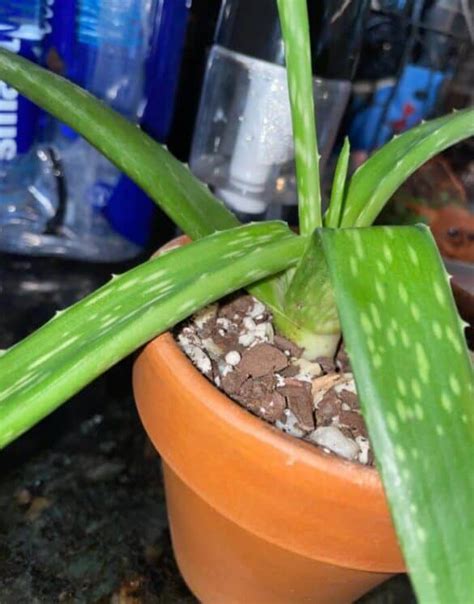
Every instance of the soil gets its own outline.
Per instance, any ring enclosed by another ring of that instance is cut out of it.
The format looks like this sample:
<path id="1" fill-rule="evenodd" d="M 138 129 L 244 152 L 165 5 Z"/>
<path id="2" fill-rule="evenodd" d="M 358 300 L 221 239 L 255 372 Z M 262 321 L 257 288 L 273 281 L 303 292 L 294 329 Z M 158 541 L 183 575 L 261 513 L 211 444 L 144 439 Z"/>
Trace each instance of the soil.
<path id="1" fill-rule="evenodd" d="M 177 328 L 176 337 L 179 345 L 200 371 L 231 398 L 252 413 L 284 432 L 320 447 L 324 452 L 366 465 L 374 465 L 374 459 L 364 420 L 361 413 L 353 376 L 343 344 L 339 349 L 335 358 L 322 357 L 310 361 L 302 358 L 302 348 L 275 332 L 271 315 L 263 304 L 249 295 L 239 295 L 226 299 L 223 303 L 208 306 Z"/>

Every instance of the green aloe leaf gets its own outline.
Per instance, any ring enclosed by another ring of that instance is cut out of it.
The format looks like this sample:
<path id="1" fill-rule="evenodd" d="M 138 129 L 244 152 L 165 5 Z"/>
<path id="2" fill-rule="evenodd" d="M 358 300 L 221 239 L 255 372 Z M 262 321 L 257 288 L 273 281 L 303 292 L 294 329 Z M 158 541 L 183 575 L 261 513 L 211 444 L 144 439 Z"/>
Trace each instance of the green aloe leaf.
<path id="1" fill-rule="evenodd" d="M 346 182 L 350 157 L 350 143 L 348 138 L 346 137 L 340 154 L 338 158 L 332 185 L 331 196 L 329 206 L 324 218 L 324 226 L 331 228 L 338 228 L 340 224 L 343 212 L 343 208 L 346 186 Z"/>
<path id="2" fill-rule="evenodd" d="M 188 316 L 201 307 L 233 291 L 293 265 L 303 253 L 305 239 L 294 235 L 283 223 L 268 222 L 240 227 L 209 236 L 187 246 L 169 252 L 115 278 L 105 286 L 63 312 L 59 313 L 47 324 L 0 357 L 0 448 L 5 446 L 64 402 L 83 387 L 138 347 Z"/>
<path id="3" fill-rule="evenodd" d="M 275 324 L 281 332 L 304 348 L 304 356 L 309 359 L 313 359 L 325 356 L 334 356 L 341 337 L 341 332 L 333 290 L 326 263 L 321 261 L 321 254 L 316 250 L 311 238 L 306 247 L 305 251 L 293 274 L 291 281 L 284 294 L 281 305 L 282 310 L 281 314 L 273 312 Z"/>
<path id="4" fill-rule="evenodd" d="M 344 205 L 341 227 L 370 226 L 393 194 L 404 181 L 424 163 L 448 147 L 474 134 L 474 109 L 465 109 L 424 123 L 394 138 L 371 157 L 355 172 L 350 181 Z"/>
<path id="5" fill-rule="evenodd" d="M 55 74 L 5 50 L 0 48 L 0 81 L 5 81 L 55 117 L 71 126 L 141 187 L 168 215 L 193 240 L 216 231 L 237 226 L 240 221 L 211 194 L 208 188 L 195 178 L 188 169 L 144 132 L 78 86 Z"/>
<path id="6" fill-rule="evenodd" d="M 299 222 L 300 232 L 304 235 L 311 234 L 315 228 L 322 225 L 320 184 L 319 179 L 319 161 L 320 157 L 318 153 L 313 94 L 313 84 L 308 19 L 306 0 L 277 0 L 285 48 L 285 53 L 292 118 L 299 208 Z"/>
<path id="7" fill-rule="evenodd" d="M 474 377 L 461 322 L 458 316 L 446 274 L 435 245 L 426 226 L 412 227 L 376 227 L 364 229 L 322 230 L 317 233 L 317 245 L 321 246 L 327 261 L 347 348 L 349 353 L 364 414 L 402 548 L 419 601 L 428 604 L 464 603 L 472 601 L 474 590 L 473 548 L 474 540 Z"/>

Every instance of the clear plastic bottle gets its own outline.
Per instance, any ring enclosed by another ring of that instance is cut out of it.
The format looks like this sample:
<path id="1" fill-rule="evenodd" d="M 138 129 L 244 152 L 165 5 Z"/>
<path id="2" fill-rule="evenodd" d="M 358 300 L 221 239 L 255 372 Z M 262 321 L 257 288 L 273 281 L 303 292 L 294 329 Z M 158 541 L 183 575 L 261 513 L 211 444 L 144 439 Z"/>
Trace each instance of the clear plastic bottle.
<path id="1" fill-rule="evenodd" d="M 43 161 L 42 170 L 31 188 L 35 199 L 36 221 L 32 229 L 20 231 L 15 238 L 10 238 L 7 250 L 31 254 L 56 255 L 95 261 L 118 261 L 133 257 L 141 251 L 141 247 L 121 235 L 111 227 L 104 210 L 120 179 L 121 173 L 81 137 L 64 124 L 58 122 L 49 141 L 39 150 Z M 56 59 L 55 65 L 63 65 L 62 74 L 93 93 L 132 121 L 139 121 L 145 98 L 145 68 L 154 20 L 155 0 L 46 0 L 48 8 L 54 12 L 51 35 L 46 44 L 47 57 L 51 51 Z"/>
<path id="2" fill-rule="evenodd" d="M 85 62 L 83 69 L 84 87 L 131 121 L 139 121 L 145 100 L 145 69 L 151 34 L 154 0 L 79 0 L 78 13 L 78 38 Z M 88 175 L 71 192 L 73 199 L 72 208 L 80 237 L 84 242 L 82 254 L 94 253 L 97 259 L 120 260 L 135 256 L 141 250 L 138 246 L 120 235 L 111 227 L 104 213 L 109 200 L 118 184 L 121 174 L 113 165 L 82 139 L 71 142 L 72 147 L 62 150 L 64 169 L 74 179 L 73 171 Z"/>
<path id="3" fill-rule="evenodd" d="M 192 171 L 203 181 L 209 184 L 220 198 L 245 221 L 266 218 L 280 218 L 292 220 L 296 209 L 297 195 L 290 107 L 284 58 L 284 49 L 276 0 L 223 0 L 212 47 L 209 53 L 189 162 Z M 343 0 L 308 0 L 314 96 L 317 114 L 318 142 L 321 153 L 320 170 L 323 176 L 350 95 L 352 75 L 358 58 L 364 19 L 369 0 L 350 2 Z"/>
<path id="4" fill-rule="evenodd" d="M 151 135 L 156 136 L 156 113 L 169 122 L 177 74 L 173 70 L 173 78 L 163 66 L 177 65 L 184 37 L 188 0 L 43 0 L 46 12 L 45 23 L 53 28 L 43 43 L 46 65 L 91 92 L 130 120 L 141 124 Z M 105 262 L 121 261 L 135 256 L 142 251 L 149 234 L 154 205 L 139 189 L 72 129 L 50 119 L 45 130 L 48 134 L 38 149 L 41 167 L 29 190 L 34 203 L 30 209 L 32 220 L 29 228 L 19 228 L 15 234 L 6 239 L 0 230 L 0 249 L 33 255 L 49 255 Z M 23 0 L 11 0 L 15 5 Z M 2 9 L 6 0 L 0 0 Z"/>
<path id="5" fill-rule="evenodd" d="M 27 228 L 32 231 L 37 230 L 37 225 L 41 223 L 28 188 L 33 182 L 36 176 L 39 164 L 35 151 L 35 145 L 39 116 L 38 108 L 5 83 L 0 81 L 0 247 L 8 247 L 7 241 L 15 238 L 20 230 Z M 41 41 L 44 35 L 45 4 L 43 0 L 0 0 L 0 47 L 35 61 L 40 57 Z"/>
<path id="6" fill-rule="evenodd" d="M 150 10 L 153 0 L 75 0 L 76 27 L 74 40 L 65 41 L 72 57 L 66 75 L 134 122 L 138 119 L 140 106 L 144 98 L 144 72 L 150 34 Z M 83 259 L 115 261 L 135 256 L 140 251 L 139 247 L 122 237 L 112 229 L 102 211 L 120 178 L 120 172 L 83 139 L 64 125 L 59 125 L 53 144 L 57 152 L 67 190 L 67 197 L 64 218 L 63 239 L 56 242 L 50 238 L 43 238 L 43 248 L 46 253 L 63 253 L 69 256 Z"/>
<path id="7" fill-rule="evenodd" d="M 132 120 L 137 119 L 140 106 L 143 101 L 145 66 L 145 60 L 150 41 L 149 19 L 153 2 L 149 0 L 88 0 L 79 0 L 79 36 L 87 39 L 88 47 L 98 49 L 86 86 L 89 90 L 123 115 Z M 96 14 L 97 17 L 95 23 L 93 18 Z"/>

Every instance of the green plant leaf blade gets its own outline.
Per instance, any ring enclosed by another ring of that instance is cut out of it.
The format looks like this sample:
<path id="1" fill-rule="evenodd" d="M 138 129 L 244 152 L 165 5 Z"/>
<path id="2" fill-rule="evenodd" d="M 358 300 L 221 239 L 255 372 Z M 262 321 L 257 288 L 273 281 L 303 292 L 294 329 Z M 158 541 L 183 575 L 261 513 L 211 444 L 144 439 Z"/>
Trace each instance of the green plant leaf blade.
<path id="1" fill-rule="evenodd" d="M 240 222 L 225 206 L 212 195 L 208 188 L 195 178 L 187 168 L 150 137 L 90 94 L 67 80 L 8 51 L 0 48 L 0 80 L 5 81 L 55 117 L 72 127 L 142 188 L 184 232 L 194 240 L 216 231 L 237 226 Z"/>
<path id="2" fill-rule="evenodd" d="M 322 226 L 320 185 L 319 178 L 319 158 L 317 142 L 313 94 L 313 86 L 308 18 L 306 0 L 277 0 L 280 19 L 284 42 L 293 129 L 298 196 L 299 222 L 300 232 L 304 235 L 310 235 L 316 227 Z"/>
<path id="3" fill-rule="evenodd" d="M 333 180 L 331 194 L 330 203 L 324 218 L 324 226 L 331 228 L 336 228 L 340 226 L 341 217 L 343 213 L 345 189 L 350 157 L 350 142 L 346 136 L 337 163 Z"/>
<path id="4" fill-rule="evenodd" d="M 233 291 L 293 265 L 303 253 L 305 238 L 296 236 L 282 223 L 269 222 L 239 227 L 215 234 L 151 260 L 114 279 L 103 287 L 57 316 L 33 334 L 0 356 L 0 448 L 11 442 L 110 367 L 156 335 L 168 329 L 201 307 Z"/>
<path id="5" fill-rule="evenodd" d="M 419 601 L 428 604 L 462 603 L 470 601 L 474 592 L 473 544 L 474 540 L 474 384 L 473 371 L 447 277 L 434 242 L 426 226 L 412 227 L 378 227 L 367 229 L 323 230 L 319 233 L 332 281 L 346 345 L 349 353 L 363 410 L 401 545 Z"/>
<path id="6" fill-rule="evenodd" d="M 313 359 L 320 357 L 334 357 L 341 337 L 341 332 L 332 285 L 329 277 L 327 265 L 322 259 L 322 252 L 319 239 L 314 233 L 308 240 L 305 251 L 298 265 L 292 272 L 292 278 L 286 289 L 281 303 L 282 313 L 274 313 L 274 321 L 279 330 L 304 349 L 304 356 L 309 359 Z"/>
<path id="7" fill-rule="evenodd" d="M 376 152 L 355 172 L 350 181 L 344 204 L 344 210 L 341 227 L 370 226 L 393 194 L 404 181 L 424 163 L 448 147 L 474 134 L 474 109 L 467 109 L 423 123 L 396 137 Z"/>

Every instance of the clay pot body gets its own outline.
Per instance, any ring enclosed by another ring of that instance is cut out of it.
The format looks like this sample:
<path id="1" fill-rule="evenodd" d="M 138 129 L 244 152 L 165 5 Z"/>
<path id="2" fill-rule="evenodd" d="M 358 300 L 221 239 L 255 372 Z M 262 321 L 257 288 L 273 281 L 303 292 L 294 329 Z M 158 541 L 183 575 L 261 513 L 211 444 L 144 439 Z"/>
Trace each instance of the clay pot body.
<path id="1" fill-rule="evenodd" d="M 352 602 L 391 575 L 405 570 L 379 478 L 375 470 L 329 456 L 315 447 L 282 433 L 238 406 L 203 377 L 183 354 L 168 333 L 147 344 L 134 366 L 134 389 L 139 413 L 147 433 L 162 457 L 169 519 L 175 555 L 183 577 L 197 598 L 206 604 L 334 604 Z"/>

